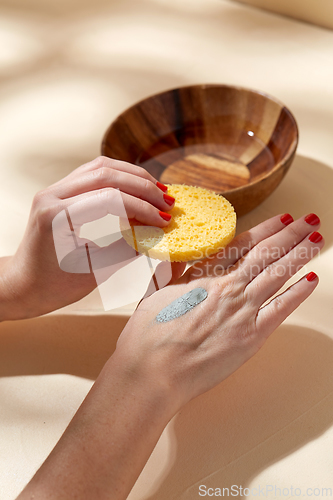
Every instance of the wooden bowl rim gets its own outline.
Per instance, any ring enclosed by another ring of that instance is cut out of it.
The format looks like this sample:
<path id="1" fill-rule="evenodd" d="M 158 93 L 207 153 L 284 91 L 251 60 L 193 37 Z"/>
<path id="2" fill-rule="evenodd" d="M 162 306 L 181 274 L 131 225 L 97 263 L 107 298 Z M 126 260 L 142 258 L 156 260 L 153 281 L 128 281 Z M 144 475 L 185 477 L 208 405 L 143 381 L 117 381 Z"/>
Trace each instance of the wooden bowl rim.
<path id="1" fill-rule="evenodd" d="M 294 126 L 295 132 L 295 136 L 290 144 L 286 153 L 282 160 L 275 165 L 271 170 L 258 179 L 243 186 L 225 191 L 224 193 L 235 193 L 240 192 L 263 181 L 285 165 L 295 153 L 296 151 L 299 139 L 299 130 L 296 119 L 290 109 L 286 106 L 278 99 L 263 91 L 236 85 L 209 83 L 188 85 L 173 88 L 152 94 L 136 102 L 121 112 L 111 123 L 104 134 L 101 146 L 101 151 L 103 155 L 107 142 L 106 140 L 112 128 L 119 119 L 127 113 L 144 102 L 162 95 L 182 89 L 189 89 L 224 88 L 228 88 L 233 90 L 242 91 L 263 96 L 263 97 L 274 102 L 287 112 Z"/>

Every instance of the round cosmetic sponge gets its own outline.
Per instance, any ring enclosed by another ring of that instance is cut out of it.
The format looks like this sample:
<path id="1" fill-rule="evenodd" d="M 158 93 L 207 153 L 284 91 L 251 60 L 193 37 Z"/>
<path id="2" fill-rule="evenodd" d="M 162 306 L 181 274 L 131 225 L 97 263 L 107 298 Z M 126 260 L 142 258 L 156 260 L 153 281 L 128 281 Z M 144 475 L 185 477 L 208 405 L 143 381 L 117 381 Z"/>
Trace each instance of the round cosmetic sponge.
<path id="1" fill-rule="evenodd" d="M 222 196 L 203 188 L 178 184 L 168 185 L 168 194 L 175 198 L 175 205 L 169 212 L 172 217 L 170 224 L 164 228 L 147 226 L 134 219 L 120 219 L 120 229 L 124 238 L 129 245 L 140 253 L 145 254 L 154 259 L 183 262 L 202 259 L 216 253 L 223 248 L 234 238 L 236 229 L 236 214 L 231 204 Z"/>

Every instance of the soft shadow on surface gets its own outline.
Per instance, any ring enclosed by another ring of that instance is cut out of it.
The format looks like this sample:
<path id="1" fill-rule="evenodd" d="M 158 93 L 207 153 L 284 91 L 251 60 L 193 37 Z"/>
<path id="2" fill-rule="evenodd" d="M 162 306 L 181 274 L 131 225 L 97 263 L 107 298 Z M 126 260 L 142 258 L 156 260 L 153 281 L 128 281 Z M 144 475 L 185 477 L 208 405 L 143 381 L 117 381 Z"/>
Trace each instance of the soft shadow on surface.
<path id="1" fill-rule="evenodd" d="M 233 7 L 233 1 L 230 2 L 230 7 L 223 12 L 223 21 L 226 25 L 236 27 L 240 32 L 244 38 L 248 38 L 260 28 L 267 30 L 272 41 L 275 39 L 276 45 L 271 47 L 271 55 L 274 56 L 274 49 L 279 54 L 280 46 L 280 41 L 282 37 L 287 37 L 292 41 L 301 42 L 309 36 L 309 26 L 314 27 L 311 36 L 314 41 L 323 36 L 326 32 L 322 32 L 323 26 L 319 27 L 311 23 L 304 20 L 277 12 L 267 10 L 258 6 L 245 3 L 236 0 Z M 301 43 L 291 45 L 291 50 L 302 50 Z M 240 7 L 236 10 L 235 6 Z"/>
<path id="2" fill-rule="evenodd" d="M 83 15 L 91 15 L 103 10 L 109 14 L 119 15 L 126 14 L 130 11 L 132 15 L 148 14 L 157 10 L 161 11 L 166 19 L 183 15 L 193 24 L 196 20 L 202 29 L 202 20 L 209 19 L 213 29 L 223 22 L 225 27 L 231 26 L 238 29 L 243 37 L 248 37 L 259 28 L 263 28 L 269 32 L 270 36 L 275 35 L 278 43 L 282 36 L 291 36 L 291 31 L 295 39 L 299 41 L 308 36 L 302 22 L 295 24 L 295 20 L 273 13 L 265 11 L 251 5 L 236 3 L 235 5 L 224 2 L 222 6 L 219 1 L 210 4 L 204 8 L 198 8 L 198 4 L 191 5 L 191 2 L 180 2 L 176 9 L 168 1 L 144 0 L 137 2 L 130 0 L 96 0 L 92 2 L 88 0 L 43 0 L 1 0 L 1 7 L 45 14 L 80 18 Z M 320 36 L 320 30 L 313 31 L 312 37 Z M 288 18 L 293 24 L 289 26 L 285 23 Z M 275 49 L 279 51 L 279 43 Z"/>
<path id="3" fill-rule="evenodd" d="M 332 199 L 333 187 L 333 169 L 329 166 L 322 163 L 316 160 L 299 155 L 297 155 L 284 179 L 278 187 L 264 202 L 251 212 L 238 219 L 237 228 L 237 235 L 244 231 L 275 215 L 289 212 L 296 219 L 304 215 L 314 212 L 321 218 L 321 226 L 320 231 L 325 238 L 326 244 L 321 253 L 325 252 L 333 243 L 332 219 L 333 211 Z"/>
<path id="4" fill-rule="evenodd" d="M 95 316 L 74 316 L 57 314 L 26 320 L 11 322 L 5 322 L 0 325 L 0 377 L 25 375 L 68 374 L 95 380 L 105 363 L 114 352 L 118 337 L 128 321 L 128 316 L 105 315 Z"/>
<path id="5" fill-rule="evenodd" d="M 56 15 L 63 15 L 80 17 L 83 14 L 93 14 L 103 9 L 110 13 L 119 14 L 117 13 L 126 14 L 130 11 L 131 15 L 135 13 L 141 14 L 156 10 L 162 10 L 167 16 L 168 13 L 175 14 L 175 9 L 169 5 L 168 1 L 163 2 L 154 0 L 140 0 L 140 2 L 129 0 L 96 0 L 92 3 L 91 0 L 59 0 L 56 2 L 53 0 L 1 0 L 1 7 L 31 11 Z M 185 5 L 185 11 L 187 15 L 195 17 L 201 17 L 197 14 L 196 16 L 191 7 L 187 8 L 187 10 Z M 223 9 L 217 1 L 213 12 L 217 13 Z M 202 14 L 202 8 L 199 13 Z M 179 8 L 182 8 L 181 3 Z"/>
<path id="6" fill-rule="evenodd" d="M 34 11 L 50 14 L 56 14 L 60 15 L 78 13 L 81 9 L 91 11 L 103 8 L 107 8 L 111 5 L 116 3 L 109 0 L 95 0 L 95 2 L 91 2 L 90 0 L 60 0 L 56 2 L 52 0 L 1 0 L 1 7 L 8 7 L 6 8 Z"/>
<path id="7" fill-rule="evenodd" d="M 319 436 L 331 426 L 333 421 L 333 340 L 318 331 L 297 326 L 282 325 L 271 337 L 259 353 L 219 386 L 187 404 L 171 423 L 171 463 L 162 471 L 148 494 L 144 494 L 143 484 L 152 484 L 153 480 L 149 480 L 149 463 L 133 491 L 133 498 L 156 500 L 184 499 L 191 500 L 198 497 L 198 487 L 202 484 L 214 488 L 241 485 L 245 488 L 261 471 Z"/>
<path id="8" fill-rule="evenodd" d="M 17 171 L 19 171 L 21 176 L 25 175 L 29 179 L 34 178 L 45 188 L 59 181 L 68 175 L 80 166 L 92 160 L 96 157 L 95 150 L 90 144 L 86 144 L 77 155 L 71 154 L 64 156 L 57 155 L 50 151 L 50 155 L 31 154 L 22 155 L 22 157 L 17 160 Z"/>

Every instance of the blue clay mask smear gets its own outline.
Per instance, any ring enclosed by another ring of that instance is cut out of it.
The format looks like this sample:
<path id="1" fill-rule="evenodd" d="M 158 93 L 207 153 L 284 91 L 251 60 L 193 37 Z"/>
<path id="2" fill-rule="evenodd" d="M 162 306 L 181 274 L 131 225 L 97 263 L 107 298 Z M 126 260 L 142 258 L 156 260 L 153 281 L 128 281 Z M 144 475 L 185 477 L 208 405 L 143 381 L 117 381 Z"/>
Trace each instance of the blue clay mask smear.
<path id="1" fill-rule="evenodd" d="M 160 311 L 160 312 L 156 317 L 156 322 L 167 322 L 172 320 L 183 315 L 192 309 L 200 303 L 207 298 L 208 294 L 204 288 L 198 287 L 188 292 L 175 300 L 170 304 Z"/>

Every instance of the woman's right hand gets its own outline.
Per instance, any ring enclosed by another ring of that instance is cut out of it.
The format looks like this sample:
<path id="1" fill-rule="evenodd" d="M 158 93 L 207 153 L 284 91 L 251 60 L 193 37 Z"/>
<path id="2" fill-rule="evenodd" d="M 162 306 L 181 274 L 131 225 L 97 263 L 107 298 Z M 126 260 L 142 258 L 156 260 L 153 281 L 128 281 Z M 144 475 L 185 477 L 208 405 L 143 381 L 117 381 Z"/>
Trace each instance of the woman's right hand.
<path id="1" fill-rule="evenodd" d="M 226 378 L 257 352 L 271 333 L 311 294 L 318 283 L 318 277 L 312 272 L 303 277 L 280 295 L 273 297 L 287 281 L 316 255 L 324 245 L 324 241 L 318 231 L 320 220 L 312 215 L 292 222 L 292 218 L 276 216 L 236 238 L 221 255 L 216 255 L 190 268 L 180 279 L 143 300 L 120 336 L 114 356 L 122 359 L 122 364 L 139 379 L 147 380 L 147 388 L 157 384 L 166 395 L 166 401 L 170 401 L 173 414 L 189 400 L 210 389 Z M 209 296 L 185 314 L 165 322 L 158 322 L 156 317 L 165 307 L 191 290 L 199 287 L 205 290 Z"/>
<path id="2" fill-rule="evenodd" d="M 37 193 L 33 202 L 25 235 L 15 255 L 2 259 L 0 281 L 0 320 L 31 318 L 49 312 L 77 301 L 92 291 L 97 285 L 94 270 L 104 269 L 103 275 L 99 274 L 99 284 L 108 278 L 113 272 L 135 259 L 137 255 L 122 238 L 108 246 L 101 247 L 86 239 L 80 237 L 80 228 L 86 223 L 94 221 L 109 214 L 136 219 L 148 225 L 163 228 L 169 224 L 171 217 L 167 212 L 173 207 L 174 199 L 166 193 L 167 187 L 160 183 L 144 169 L 138 166 L 104 157 L 99 157 L 73 171 L 66 177 L 44 190 Z"/>

